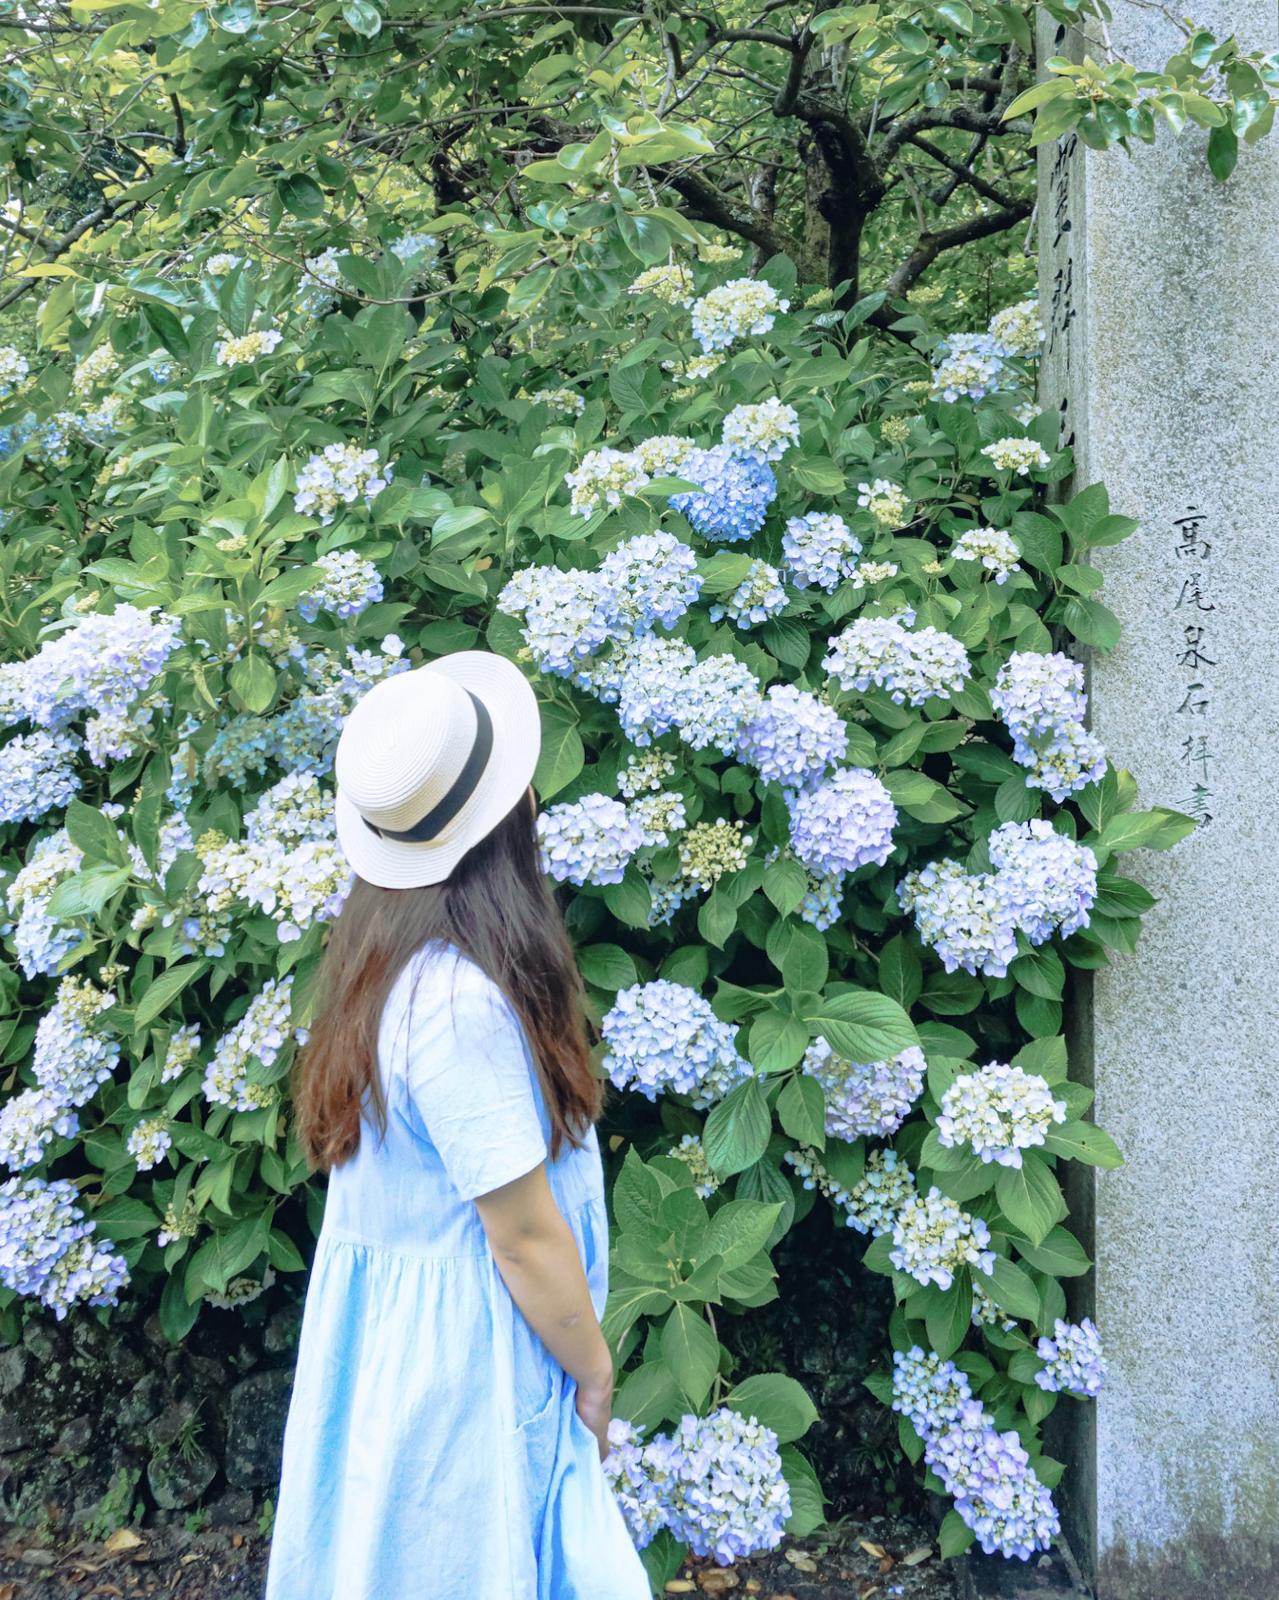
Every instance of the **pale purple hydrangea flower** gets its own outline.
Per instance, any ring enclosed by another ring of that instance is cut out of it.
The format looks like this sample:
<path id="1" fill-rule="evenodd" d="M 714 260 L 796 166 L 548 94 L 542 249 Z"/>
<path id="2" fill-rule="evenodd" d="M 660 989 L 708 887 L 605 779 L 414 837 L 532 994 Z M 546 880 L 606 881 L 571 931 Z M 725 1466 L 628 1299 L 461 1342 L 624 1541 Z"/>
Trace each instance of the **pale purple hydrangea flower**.
<path id="1" fill-rule="evenodd" d="M 724 1097 L 735 1084 L 753 1075 L 754 1070 L 735 1048 L 735 1028 L 717 1019 L 709 1003 L 690 987 L 661 979 L 623 989 L 603 1020 L 604 1070 L 617 1088 L 633 1088 L 652 1102 L 660 1091 L 688 1095 L 695 1107 L 706 1108 Z"/>
<path id="2" fill-rule="evenodd" d="M 1016 928 L 1011 907 L 1000 893 L 995 874 L 983 873 L 967 874 L 959 863 L 945 858 L 905 875 L 898 886 L 898 898 L 904 912 L 913 914 L 921 940 L 936 952 L 948 973 L 960 968 L 974 975 L 1005 976 L 1008 965 L 1017 955 Z"/>
<path id="3" fill-rule="evenodd" d="M 801 1070 L 821 1085 L 825 1099 L 825 1131 L 829 1137 L 851 1142 L 861 1137 L 887 1138 L 898 1130 L 922 1091 L 926 1065 L 923 1051 L 912 1046 L 891 1059 L 859 1064 L 838 1055 L 824 1038 L 818 1038 L 809 1045 L 801 1063 Z"/>
<path id="4" fill-rule="evenodd" d="M 238 1111 L 250 1111 L 272 1103 L 279 1093 L 274 1084 L 252 1083 L 249 1078 L 250 1065 L 256 1060 L 265 1068 L 273 1067 L 290 1042 L 306 1043 L 306 1030 L 294 1026 L 291 1016 L 293 978 L 289 976 L 281 980 L 270 979 L 251 1001 L 243 1017 L 220 1037 L 206 1071 L 202 1087 L 205 1098 L 212 1104 L 228 1106 Z"/>
<path id="5" fill-rule="evenodd" d="M 545 872 L 560 882 L 601 885 L 621 882 L 630 859 L 645 843 L 644 831 L 622 802 L 596 792 L 575 801 L 552 806 L 539 814 L 537 826 Z"/>
<path id="6" fill-rule="evenodd" d="M 830 639 L 823 669 L 846 691 L 865 691 L 873 685 L 887 690 L 894 703 L 919 705 L 934 695 L 945 699 L 961 691 L 972 670 L 967 653 L 959 639 L 929 626 L 910 632 L 898 617 L 856 619 L 844 632 Z"/>
<path id="7" fill-rule="evenodd" d="M 895 1267 L 924 1285 L 934 1283 L 943 1290 L 951 1289 L 955 1272 L 965 1265 L 988 1276 L 994 1269 L 995 1253 L 990 1247 L 990 1230 L 982 1219 L 966 1212 L 934 1185 L 925 1195 L 916 1194 L 901 1207 L 893 1221 L 891 1260 Z"/>
<path id="8" fill-rule="evenodd" d="M 106 1246 L 94 1243 L 95 1227 L 79 1209 L 77 1188 L 67 1180 L 48 1182 L 38 1178 L 12 1179 L 0 1185 L 0 1285 L 23 1297 L 36 1298 L 61 1321 L 73 1304 L 116 1305 L 119 1292 L 129 1279 L 124 1259 Z"/>
<path id="9" fill-rule="evenodd" d="M 1037 1354 L 1047 1365 L 1035 1375 L 1035 1383 L 1047 1392 L 1064 1392 L 1091 1397 L 1099 1393 L 1107 1372 L 1107 1363 L 1103 1355 L 1099 1332 L 1092 1320 L 1086 1317 L 1077 1325 L 1056 1318 L 1053 1338 L 1042 1337 L 1038 1339 Z"/>
<path id="10" fill-rule="evenodd" d="M 1064 939 L 1089 924 L 1089 914 L 1097 896 L 1097 861 L 1092 849 L 1055 830 L 1048 821 L 1037 819 L 1024 823 L 1005 823 L 990 835 L 988 848 L 992 865 L 997 869 L 997 890 L 1018 928 L 1037 946 L 1058 932 Z"/>
<path id="11" fill-rule="evenodd" d="M 322 569 L 323 576 L 297 602 L 298 613 L 306 623 L 314 623 L 320 611 L 330 612 L 340 620 L 349 619 L 383 598 L 384 588 L 380 573 L 371 561 L 348 548 L 318 556 L 314 564 Z"/>
<path id="12" fill-rule="evenodd" d="M 788 602 L 779 571 L 764 560 L 754 559 L 751 564 L 746 576 L 723 602 L 712 605 L 707 613 L 714 622 L 726 617 L 742 629 L 747 629 L 780 614 Z"/>
<path id="13" fill-rule="evenodd" d="M 64 808 L 79 792 L 80 780 L 75 771 L 75 760 L 82 747 L 77 739 L 66 733 L 40 730 L 17 736 L 0 746 L 0 823 L 34 821 L 52 810 Z"/>
<path id="14" fill-rule="evenodd" d="M 754 768 L 766 782 L 775 782 L 790 790 L 810 789 L 846 756 L 848 726 L 832 707 L 814 695 L 791 684 L 773 684 L 742 728 L 737 750 L 738 758 Z"/>
<path id="15" fill-rule="evenodd" d="M 696 751 L 712 745 L 725 755 L 734 754 L 746 723 L 755 713 L 760 701 L 758 682 L 748 666 L 731 655 L 718 653 L 692 665 L 672 691 L 672 720 L 682 740 Z"/>
<path id="16" fill-rule="evenodd" d="M 861 542 L 841 517 L 832 513 L 811 512 L 787 520 L 782 542 L 783 556 L 798 588 L 816 587 L 827 593 L 833 592 L 841 582 L 854 576 L 858 558 L 864 549 Z"/>
<path id="17" fill-rule="evenodd" d="M 868 864 L 884 865 L 892 851 L 897 812 L 885 787 L 871 771 L 859 768 L 843 769 L 813 788 L 792 797 L 789 804 L 792 852 L 808 870 L 825 875 L 855 871 Z"/>

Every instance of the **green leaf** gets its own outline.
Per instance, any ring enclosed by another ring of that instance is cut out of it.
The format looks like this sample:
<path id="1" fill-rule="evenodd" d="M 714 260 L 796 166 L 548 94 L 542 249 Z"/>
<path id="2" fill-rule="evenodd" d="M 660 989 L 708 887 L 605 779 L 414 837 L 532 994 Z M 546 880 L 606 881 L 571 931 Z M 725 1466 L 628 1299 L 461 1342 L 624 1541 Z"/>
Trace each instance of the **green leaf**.
<path id="1" fill-rule="evenodd" d="M 1055 1278 L 1082 1275 L 1090 1269 L 1091 1261 L 1078 1240 L 1064 1227 L 1054 1226 L 1039 1245 L 1033 1245 L 1030 1241 L 1013 1234 L 1011 1241 L 1023 1258 L 1033 1267 Z"/>
<path id="2" fill-rule="evenodd" d="M 1051 1126 L 1045 1137 L 1044 1148 L 1052 1153 L 1105 1169 L 1112 1169 L 1124 1165 L 1124 1159 L 1115 1142 L 1104 1130 L 1092 1123 L 1069 1121 L 1063 1124 Z"/>
<path id="3" fill-rule="evenodd" d="M 1028 1238 L 1032 1245 L 1041 1245 L 1053 1226 L 1066 1215 L 1066 1209 L 1057 1180 L 1045 1164 L 1032 1153 L 1023 1153 L 1023 1165 L 1019 1168 L 1001 1168 L 996 1179 L 996 1198 L 1003 1215 L 1014 1228 Z"/>
<path id="4" fill-rule="evenodd" d="M 1039 1295 L 1034 1283 L 1022 1269 L 1004 1257 L 996 1256 L 992 1274 L 980 1274 L 976 1280 L 986 1291 L 994 1302 L 1011 1317 L 1033 1323 L 1039 1314 Z"/>
<path id="5" fill-rule="evenodd" d="M 604 902 L 611 913 L 627 926 L 635 928 L 643 928 L 647 926 L 651 912 L 651 894 L 647 884 L 636 872 L 629 872 L 620 883 L 606 885 L 603 891 Z"/>
<path id="6" fill-rule="evenodd" d="M 617 1391 L 614 1402 L 614 1414 L 646 1430 L 655 1428 L 666 1419 L 676 1417 L 682 1409 L 680 1389 L 666 1361 L 647 1360 L 624 1379 Z"/>
<path id="7" fill-rule="evenodd" d="M 141 1200 L 130 1196 L 122 1196 L 104 1201 L 89 1213 L 97 1231 L 118 1242 L 150 1233 L 158 1228 L 160 1219 L 152 1208 Z"/>
<path id="8" fill-rule="evenodd" d="M 764 893 L 782 916 L 790 915 L 798 908 L 807 890 L 807 875 L 798 861 L 786 856 L 780 856 L 765 868 L 763 884 Z"/>
<path id="9" fill-rule="evenodd" d="M 188 1302 L 181 1277 L 175 1275 L 167 1278 L 161 1296 L 158 1311 L 158 1319 L 161 1330 L 167 1340 L 175 1345 L 181 1342 L 190 1331 L 199 1315 L 202 1302 L 200 1298 Z"/>
<path id="10" fill-rule="evenodd" d="M 193 980 L 208 970 L 209 962 L 202 960 L 188 962 L 169 969 L 151 981 L 135 1004 L 134 1027 L 139 1031 L 149 1026 Z"/>
<path id="11" fill-rule="evenodd" d="M 768 1106 L 759 1080 L 752 1078 L 738 1086 L 723 1100 L 710 1109 L 703 1131 L 703 1147 L 712 1170 L 722 1178 L 744 1170 L 760 1159 L 768 1143 L 772 1125 Z"/>
<path id="12" fill-rule="evenodd" d="M 664 1190 L 656 1172 L 645 1164 L 632 1145 L 627 1151 L 612 1188 L 613 1212 L 619 1226 L 623 1230 L 649 1234 L 655 1230 L 658 1210 Z"/>
<path id="13" fill-rule="evenodd" d="M 719 1343 L 705 1319 L 686 1304 L 675 1304 L 663 1326 L 660 1341 L 661 1354 L 681 1392 L 695 1409 L 701 1405 L 709 1391 L 719 1365 Z"/>
<path id="14" fill-rule="evenodd" d="M 974 1543 L 975 1535 L 955 1509 L 948 1512 L 942 1521 L 938 1535 L 939 1552 L 944 1559 L 951 1559 L 963 1553 Z"/>
<path id="15" fill-rule="evenodd" d="M 614 991 L 630 986 L 636 982 L 637 976 L 633 958 L 617 945 L 608 943 L 589 946 L 578 951 L 577 956 L 579 967 L 586 981 L 598 987 Z"/>
<path id="16" fill-rule="evenodd" d="M 261 714 L 270 706 L 276 691 L 276 673 L 265 656 L 253 650 L 250 654 L 237 660 L 230 669 L 229 686 L 244 710 L 253 714 Z"/>
<path id="17" fill-rule="evenodd" d="M 931 1286 L 935 1292 L 929 1302 L 925 1317 L 925 1323 L 929 1345 L 941 1358 L 948 1358 L 961 1346 L 970 1328 L 973 1303 L 972 1283 L 967 1268 L 956 1273 L 951 1289 L 944 1291 Z"/>
<path id="18" fill-rule="evenodd" d="M 1098 842 L 1110 852 L 1119 852 L 1139 848 L 1166 850 L 1195 831 L 1197 823 L 1194 818 L 1163 808 L 1156 808 L 1146 812 L 1126 812 L 1113 817 L 1103 826 Z"/>
<path id="19" fill-rule="evenodd" d="M 787 1071 L 798 1063 L 809 1043 L 809 1032 L 806 1026 L 788 1012 L 770 1008 L 757 1015 L 749 1028 L 747 1055 L 752 1064 L 763 1073 L 775 1073 Z"/>
<path id="20" fill-rule="evenodd" d="M 817 1010 L 805 1019 L 823 1035 L 836 1053 L 853 1062 L 867 1063 L 889 1059 L 918 1044 L 918 1038 L 904 1009 L 885 994 L 863 989 L 823 997 Z"/>
<path id="21" fill-rule="evenodd" d="M 881 990 L 907 1012 L 919 997 L 923 985 L 921 960 L 917 945 L 899 933 L 884 944 L 879 956 L 879 981 Z"/>
<path id="22" fill-rule="evenodd" d="M 735 1386 L 725 1398 L 725 1404 L 743 1416 L 754 1419 L 774 1431 L 780 1444 L 787 1444 L 803 1436 L 819 1415 L 804 1388 L 794 1379 L 781 1373 L 765 1373 L 751 1376 Z"/>
<path id="23" fill-rule="evenodd" d="M 780 1202 L 765 1202 L 748 1199 L 735 1199 L 721 1206 L 712 1215 L 699 1252 L 699 1261 L 719 1257 L 724 1271 L 734 1271 L 753 1261 L 765 1248 L 782 1207 Z"/>
<path id="24" fill-rule="evenodd" d="M 895 804 L 909 815 L 923 822 L 940 823 L 968 813 L 969 807 L 943 786 L 914 769 L 899 769 L 884 774 L 883 781 Z"/>
<path id="25" fill-rule="evenodd" d="M 805 923 L 797 923 L 792 926 L 781 964 L 781 972 L 786 989 L 791 993 L 820 991 L 829 976 L 829 953 L 825 938 L 820 932 Z M 807 1043 L 807 1028 L 804 1036 Z"/>
<path id="26" fill-rule="evenodd" d="M 534 788 L 543 801 L 552 797 L 579 775 L 585 763 L 585 754 L 575 714 L 557 703 L 543 704 L 541 710 L 542 731 L 541 748 L 533 779 Z"/>
<path id="27" fill-rule="evenodd" d="M 1073 597 L 1066 602 L 1062 615 L 1063 623 L 1078 641 L 1105 651 L 1112 649 L 1121 637 L 1121 626 L 1116 616 L 1099 601 Z"/>
<path id="28" fill-rule="evenodd" d="M 276 186 L 279 197 L 286 209 L 303 220 L 310 220 L 322 216 L 325 206 L 324 193 L 316 182 L 304 174 L 295 173 L 280 178 Z"/>
<path id="29" fill-rule="evenodd" d="M 123 865 L 129 861 L 127 848 L 115 823 L 109 819 L 98 809 L 73 798 L 68 805 L 65 817 L 65 825 L 72 844 L 82 851 L 87 861 L 100 861 Z"/>
<path id="30" fill-rule="evenodd" d="M 802 1537 L 822 1527 L 825 1522 L 825 1499 L 815 1472 L 804 1456 L 793 1445 L 785 1444 L 780 1450 L 783 1472 L 791 1497 L 791 1514 L 785 1525 L 787 1531 L 796 1537 Z"/>
<path id="31" fill-rule="evenodd" d="M 342 15 L 351 29 L 362 36 L 371 38 L 379 33 L 382 23 L 381 15 L 377 8 L 366 0 L 342 0 Z"/>
<path id="32" fill-rule="evenodd" d="M 717 948 L 723 948 L 737 924 L 737 907 L 732 898 L 717 885 L 699 908 L 697 920 L 698 930 L 706 940 Z"/>
<path id="33" fill-rule="evenodd" d="M 1067 1046 L 1064 1036 L 1054 1036 L 1031 1041 L 1013 1056 L 1010 1064 L 1019 1067 L 1025 1072 L 1040 1075 L 1050 1085 L 1063 1081 L 1067 1072 Z"/>
<path id="34" fill-rule="evenodd" d="M 800 1144 L 822 1149 L 826 1143 L 824 1093 L 819 1083 L 807 1075 L 799 1074 L 788 1081 L 779 1094 L 776 1105 L 778 1119 L 783 1130 Z"/>
<path id="35" fill-rule="evenodd" d="M 1040 946 L 1013 960 L 1008 971 L 1021 988 L 1031 994 L 1047 1000 L 1058 1000 L 1062 994 L 1065 978 L 1064 966 L 1060 957 L 1050 946 Z"/>
<path id="36" fill-rule="evenodd" d="M 1210 170 L 1219 181 L 1225 181 L 1234 170 L 1238 157 L 1238 138 L 1233 128 L 1226 125 L 1212 127 L 1209 135 L 1207 157 Z"/>
<path id="37" fill-rule="evenodd" d="M 49 916 L 57 921 L 68 921 L 81 916 L 96 916 L 118 891 L 126 886 L 132 878 L 132 868 L 98 864 L 61 882 L 50 897 L 47 908 Z"/>

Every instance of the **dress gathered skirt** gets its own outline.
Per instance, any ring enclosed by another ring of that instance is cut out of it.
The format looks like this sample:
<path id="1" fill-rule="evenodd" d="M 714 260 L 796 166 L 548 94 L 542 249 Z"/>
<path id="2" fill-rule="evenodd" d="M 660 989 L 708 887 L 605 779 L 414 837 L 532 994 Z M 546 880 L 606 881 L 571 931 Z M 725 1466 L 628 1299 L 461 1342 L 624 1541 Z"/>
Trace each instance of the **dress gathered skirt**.
<path id="1" fill-rule="evenodd" d="M 473 1200 L 546 1164 L 551 1190 L 578 1246 L 598 1314 L 606 1292 L 608 1229 L 596 1135 L 549 1160 L 549 1121 L 526 1040 L 513 1010 L 489 978 L 451 948 L 435 947 L 416 957 L 398 978 L 383 1012 L 378 1053 L 388 1124 L 381 1139 L 366 1115 L 358 1154 L 332 1172 L 303 1318 L 266 1589 L 270 1600 L 594 1600 L 649 1600 L 650 1586 L 602 1471 L 595 1438 L 575 1412 L 575 1387 L 523 1318 L 497 1270 Z"/>

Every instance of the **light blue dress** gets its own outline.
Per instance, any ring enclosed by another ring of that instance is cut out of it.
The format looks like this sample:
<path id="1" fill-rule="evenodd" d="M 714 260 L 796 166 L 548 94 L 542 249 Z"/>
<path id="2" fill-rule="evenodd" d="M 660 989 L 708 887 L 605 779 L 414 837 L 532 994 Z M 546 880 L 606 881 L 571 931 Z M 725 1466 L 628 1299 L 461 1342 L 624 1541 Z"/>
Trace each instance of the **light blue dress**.
<path id="1" fill-rule="evenodd" d="M 548 1160 L 549 1121 L 522 1028 L 499 989 L 474 965 L 449 948 L 417 956 L 394 985 L 382 1017 L 378 1055 L 389 1118 L 382 1143 L 366 1119 L 358 1154 L 333 1172 L 305 1304 L 265 1600 L 571 1600 L 649 1600 L 650 1586 L 603 1475 L 595 1439 L 575 1412 L 575 1387 L 525 1321 L 499 1275 L 473 1201 Z M 599 1152 L 593 1130 L 579 1150 L 568 1146 L 546 1170 L 557 1203 L 577 1241 L 598 1313 L 606 1292 L 607 1226 Z"/>

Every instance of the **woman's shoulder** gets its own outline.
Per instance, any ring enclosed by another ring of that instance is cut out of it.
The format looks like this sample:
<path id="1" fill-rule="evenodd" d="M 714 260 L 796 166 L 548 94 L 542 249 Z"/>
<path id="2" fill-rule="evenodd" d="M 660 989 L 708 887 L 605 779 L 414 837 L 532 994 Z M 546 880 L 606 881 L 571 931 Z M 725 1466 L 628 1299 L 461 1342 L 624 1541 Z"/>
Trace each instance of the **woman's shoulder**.
<path id="1" fill-rule="evenodd" d="M 495 1012 L 504 1016 L 510 1013 L 509 1002 L 500 987 L 476 961 L 451 944 L 432 942 L 415 953 L 397 977 L 388 998 L 387 1012 L 412 1011 L 416 1014 L 447 1010 L 455 1015 L 476 1017 Z"/>

